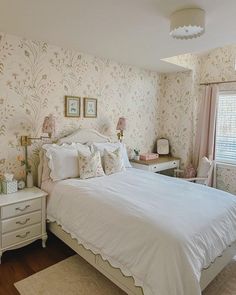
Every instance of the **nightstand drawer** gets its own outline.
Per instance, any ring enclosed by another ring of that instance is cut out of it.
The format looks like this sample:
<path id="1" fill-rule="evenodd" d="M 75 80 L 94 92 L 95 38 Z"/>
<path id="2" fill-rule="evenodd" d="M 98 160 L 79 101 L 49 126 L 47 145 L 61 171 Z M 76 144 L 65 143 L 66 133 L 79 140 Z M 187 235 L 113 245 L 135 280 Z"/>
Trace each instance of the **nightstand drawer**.
<path id="1" fill-rule="evenodd" d="M 8 219 L 2 221 L 2 233 L 10 232 L 11 231 L 20 229 L 27 226 L 41 222 L 41 215 L 42 215 L 41 211 L 37 211 L 32 213 L 31 213 Z"/>
<path id="2" fill-rule="evenodd" d="M 2 236 L 2 248 L 4 248 L 20 243 L 41 235 L 41 231 L 42 231 L 41 227 L 42 227 L 41 223 L 37 224 L 32 226 L 26 227 L 23 229 L 15 231 L 10 233 L 4 234 Z"/>
<path id="3" fill-rule="evenodd" d="M 178 167 L 178 163 L 180 162 L 177 161 L 171 161 L 167 162 L 158 164 L 154 165 L 156 164 L 150 166 L 150 170 L 153 172 L 157 172 L 170 169 Z"/>
<path id="4" fill-rule="evenodd" d="M 42 209 L 41 208 L 41 198 L 37 198 L 39 199 L 28 200 L 30 201 L 19 202 L 11 205 L 5 206 L 1 208 L 1 218 L 4 219 L 24 214 L 30 212 L 38 210 Z"/>

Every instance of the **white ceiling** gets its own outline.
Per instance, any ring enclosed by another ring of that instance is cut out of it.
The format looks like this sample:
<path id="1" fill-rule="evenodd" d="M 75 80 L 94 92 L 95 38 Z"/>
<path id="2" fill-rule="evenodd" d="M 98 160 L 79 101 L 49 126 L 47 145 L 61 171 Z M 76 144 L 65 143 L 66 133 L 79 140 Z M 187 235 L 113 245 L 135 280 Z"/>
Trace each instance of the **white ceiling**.
<path id="1" fill-rule="evenodd" d="M 89 53 L 121 62 L 163 72 L 176 70 L 178 67 L 162 61 L 160 59 L 184 53 L 204 51 L 213 48 L 235 43 L 236 37 L 236 0 L 230 0 L 114 0 L 0 0 L 0 31 L 26 37 L 32 39 L 44 40 L 52 44 L 65 47 L 78 49 L 83 52 Z M 187 7 L 199 7 L 206 10 L 206 32 L 202 37 L 192 40 L 174 40 L 169 35 L 169 16 L 173 11 Z"/>

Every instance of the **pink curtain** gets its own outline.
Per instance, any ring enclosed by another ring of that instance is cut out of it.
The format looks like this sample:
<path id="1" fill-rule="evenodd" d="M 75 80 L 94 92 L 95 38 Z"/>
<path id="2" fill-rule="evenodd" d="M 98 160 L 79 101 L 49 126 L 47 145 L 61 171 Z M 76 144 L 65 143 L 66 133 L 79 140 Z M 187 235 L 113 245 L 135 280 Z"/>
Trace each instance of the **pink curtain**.
<path id="1" fill-rule="evenodd" d="M 205 156 L 210 160 L 215 160 L 215 141 L 216 125 L 217 109 L 219 90 L 218 85 L 206 85 L 204 96 L 201 103 L 198 121 L 196 135 L 196 139 L 194 147 L 193 160 L 193 164 L 195 168 L 197 168 L 200 160 Z"/>

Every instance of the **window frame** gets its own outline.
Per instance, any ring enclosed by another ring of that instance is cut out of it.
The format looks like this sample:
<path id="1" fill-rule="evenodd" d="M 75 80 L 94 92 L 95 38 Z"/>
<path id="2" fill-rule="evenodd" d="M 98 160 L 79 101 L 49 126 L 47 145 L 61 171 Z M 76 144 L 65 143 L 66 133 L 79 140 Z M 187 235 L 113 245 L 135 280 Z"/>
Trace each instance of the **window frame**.
<path id="1" fill-rule="evenodd" d="M 236 89 L 234 90 L 220 90 L 219 93 L 217 104 L 216 124 L 215 137 L 215 160 L 217 164 L 229 166 L 236 166 L 236 158 L 235 161 L 231 159 L 227 160 L 221 159 L 217 159 L 217 136 L 218 120 L 219 108 L 220 96 L 223 95 L 228 95 L 233 94 L 236 98 Z M 236 131 L 235 133 L 235 138 L 236 136 Z M 236 114 L 235 115 L 236 117 Z"/>

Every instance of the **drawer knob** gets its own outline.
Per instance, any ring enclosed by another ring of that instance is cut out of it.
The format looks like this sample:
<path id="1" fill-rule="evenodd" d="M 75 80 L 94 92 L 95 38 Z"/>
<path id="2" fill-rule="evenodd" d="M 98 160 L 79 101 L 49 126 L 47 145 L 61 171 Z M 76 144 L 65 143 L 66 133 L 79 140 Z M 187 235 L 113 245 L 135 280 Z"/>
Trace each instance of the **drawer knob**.
<path id="1" fill-rule="evenodd" d="M 30 222 L 30 218 L 26 218 L 25 221 L 17 221 L 16 224 L 23 225 L 25 225 L 29 220 Z"/>
<path id="2" fill-rule="evenodd" d="M 15 210 L 22 211 L 20 212 L 24 211 L 30 207 L 30 205 L 26 205 L 24 208 L 20 208 L 20 207 L 15 208 Z"/>
<path id="3" fill-rule="evenodd" d="M 17 238 L 26 238 L 30 233 L 30 231 L 26 232 L 25 234 L 21 235 L 16 235 Z"/>

